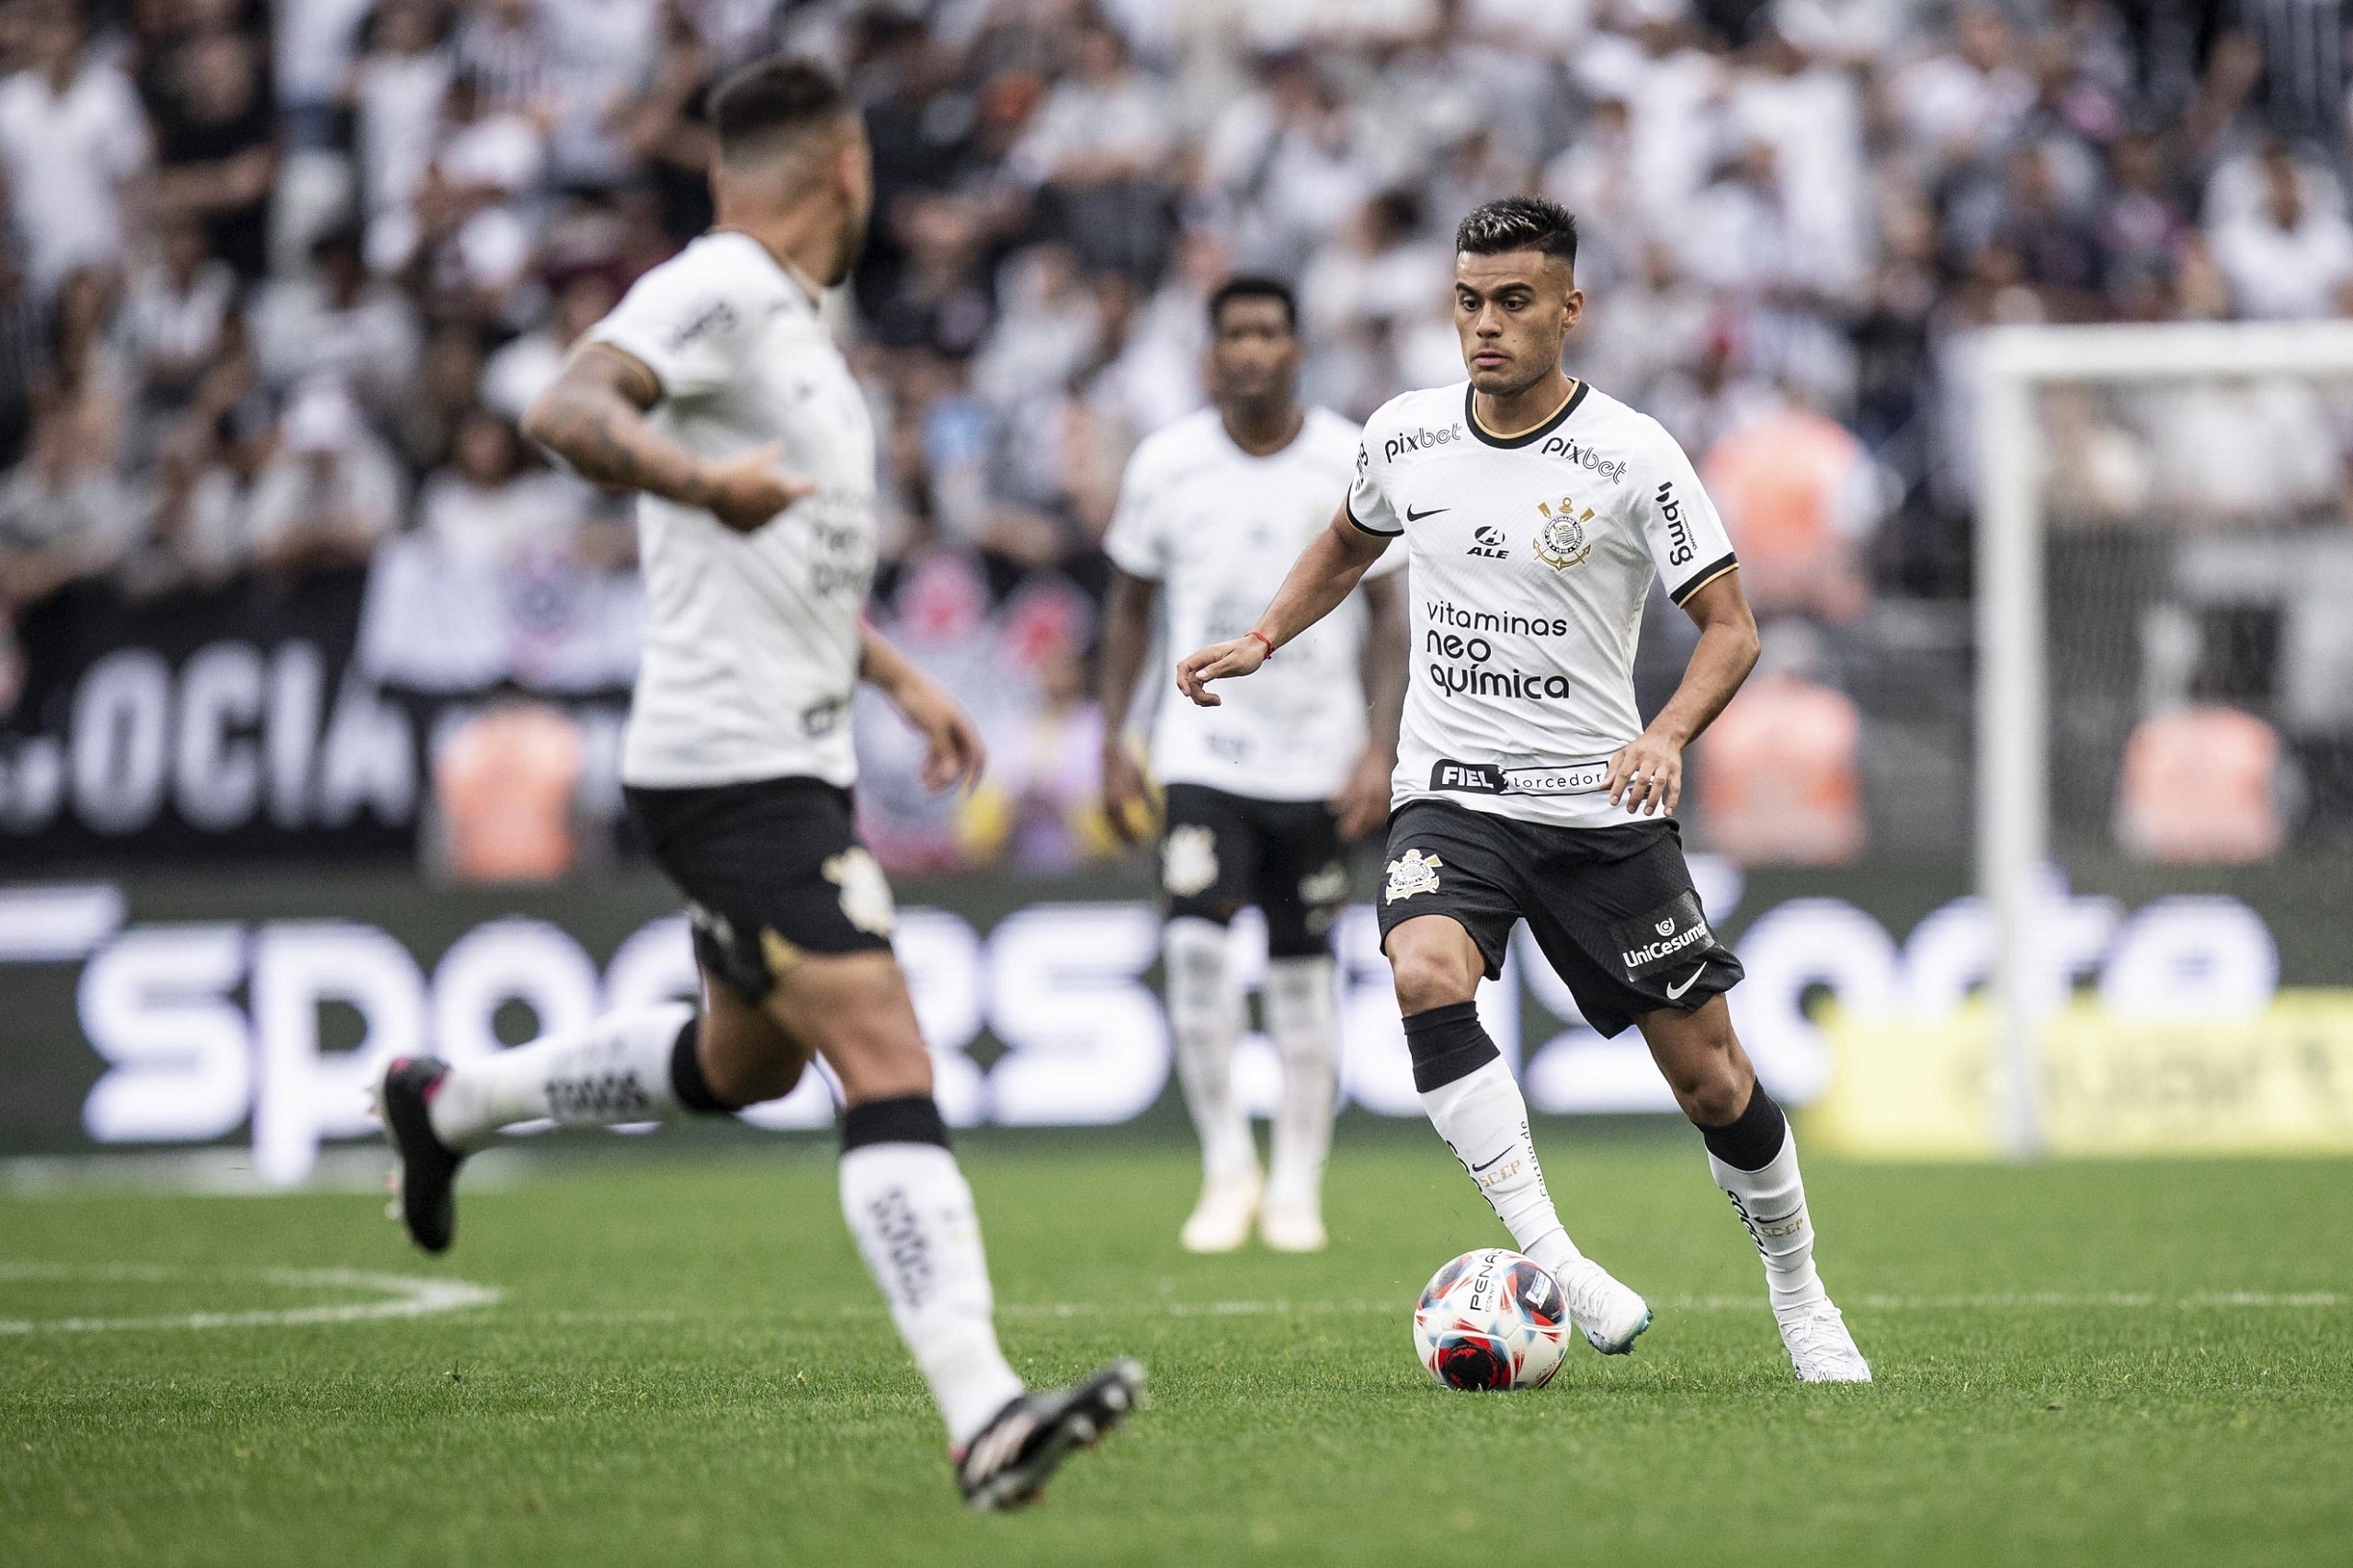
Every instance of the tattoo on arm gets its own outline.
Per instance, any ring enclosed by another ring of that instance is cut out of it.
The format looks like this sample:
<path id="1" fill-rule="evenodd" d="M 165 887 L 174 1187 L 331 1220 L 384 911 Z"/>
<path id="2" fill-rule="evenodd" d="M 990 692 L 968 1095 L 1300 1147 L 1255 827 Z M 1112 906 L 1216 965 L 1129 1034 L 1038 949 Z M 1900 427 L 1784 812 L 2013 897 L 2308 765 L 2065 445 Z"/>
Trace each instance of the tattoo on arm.
<path id="1" fill-rule="evenodd" d="M 688 505 L 703 505 L 707 493 L 704 460 L 653 427 L 642 416 L 662 396 L 659 380 L 640 360 L 604 346 L 591 344 L 571 357 L 557 379 L 533 403 L 524 418 L 524 432 L 594 483 L 649 492 Z"/>

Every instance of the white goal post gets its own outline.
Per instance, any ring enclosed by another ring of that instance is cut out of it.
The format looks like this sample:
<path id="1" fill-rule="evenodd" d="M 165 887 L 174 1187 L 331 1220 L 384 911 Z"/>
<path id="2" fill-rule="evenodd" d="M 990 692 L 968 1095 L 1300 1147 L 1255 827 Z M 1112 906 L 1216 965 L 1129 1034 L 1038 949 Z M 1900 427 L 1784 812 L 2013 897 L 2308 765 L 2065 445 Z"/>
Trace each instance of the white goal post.
<path id="1" fill-rule="evenodd" d="M 1994 1121 L 2003 1151 L 2012 1158 L 2030 1158 L 2043 1148 L 2040 1099 L 2039 998 L 2035 985 L 2040 877 L 2050 852 L 2049 680 L 2041 480 L 2047 461 L 2065 455 L 2044 452 L 2035 399 L 2042 389 L 2059 383 L 2136 383 L 2279 375 L 2353 379 L 2353 321 L 2269 324 L 2197 323 L 2074 326 L 2008 326 L 1988 329 L 1977 346 L 1975 631 L 1977 654 L 1975 875 L 1995 920 L 1991 978 Z"/>

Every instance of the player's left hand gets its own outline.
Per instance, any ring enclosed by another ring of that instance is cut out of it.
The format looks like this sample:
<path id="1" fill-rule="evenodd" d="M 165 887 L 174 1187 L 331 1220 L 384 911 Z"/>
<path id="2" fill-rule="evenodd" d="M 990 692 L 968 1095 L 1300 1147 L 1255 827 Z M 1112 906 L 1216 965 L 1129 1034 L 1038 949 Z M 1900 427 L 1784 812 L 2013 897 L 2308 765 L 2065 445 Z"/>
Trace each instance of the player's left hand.
<path id="1" fill-rule="evenodd" d="M 1642 736 L 1612 754 L 1602 783 L 1612 804 L 1623 803 L 1629 814 L 1672 814 L 1679 802 L 1683 776 L 1682 746 L 1646 731 Z"/>
<path id="2" fill-rule="evenodd" d="M 1385 824 L 1391 802 L 1391 789 L 1393 760 L 1380 745 L 1368 745 L 1360 755 L 1347 781 L 1328 803 L 1336 817 L 1336 829 L 1342 840 L 1354 841 L 1377 830 Z"/>
<path id="3" fill-rule="evenodd" d="M 985 768 L 985 748 L 970 717 L 944 689 L 927 680 L 911 684 L 892 696 L 901 713 L 925 738 L 927 751 L 919 774 L 925 788 L 935 792 L 976 785 Z"/>

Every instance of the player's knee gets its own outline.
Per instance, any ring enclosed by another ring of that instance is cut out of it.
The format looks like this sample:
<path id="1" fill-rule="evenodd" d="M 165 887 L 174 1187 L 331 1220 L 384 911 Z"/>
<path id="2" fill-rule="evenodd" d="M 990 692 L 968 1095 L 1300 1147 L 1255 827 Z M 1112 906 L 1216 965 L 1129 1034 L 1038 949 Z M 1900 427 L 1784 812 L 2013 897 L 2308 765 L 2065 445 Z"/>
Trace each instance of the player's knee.
<path id="1" fill-rule="evenodd" d="M 1426 940 L 1393 940 L 1390 955 L 1395 991 L 1402 1013 L 1406 1016 L 1473 999 L 1481 974 L 1479 967 L 1444 943 Z"/>

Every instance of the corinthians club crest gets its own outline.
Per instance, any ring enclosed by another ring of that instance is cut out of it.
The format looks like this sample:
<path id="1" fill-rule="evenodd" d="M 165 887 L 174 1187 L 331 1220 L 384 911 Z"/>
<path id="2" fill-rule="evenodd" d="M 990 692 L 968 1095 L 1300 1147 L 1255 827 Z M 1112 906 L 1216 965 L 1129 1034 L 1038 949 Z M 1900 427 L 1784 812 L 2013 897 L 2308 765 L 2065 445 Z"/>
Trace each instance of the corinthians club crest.
<path id="1" fill-rule="evenodd" d="M 1555 506 L 1540 503 L 1538 508 L 1544 518 L 1532 546 L 1539 560 L 1559 572 L 1582 564 L 1592 550 L 1584 525 L 1596 516 L 1592 507 L 1578 511 L 1574 501 L 1564 495 Z"/>

